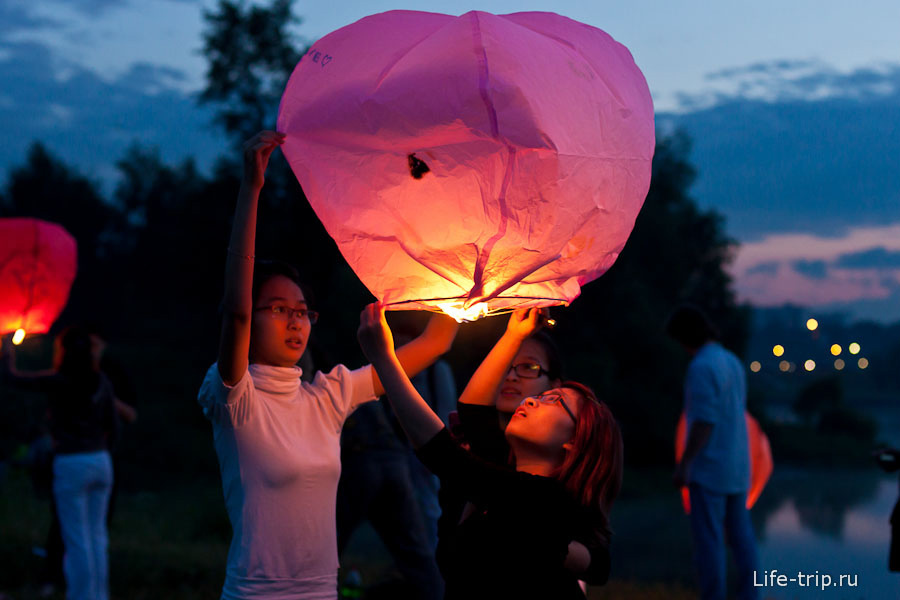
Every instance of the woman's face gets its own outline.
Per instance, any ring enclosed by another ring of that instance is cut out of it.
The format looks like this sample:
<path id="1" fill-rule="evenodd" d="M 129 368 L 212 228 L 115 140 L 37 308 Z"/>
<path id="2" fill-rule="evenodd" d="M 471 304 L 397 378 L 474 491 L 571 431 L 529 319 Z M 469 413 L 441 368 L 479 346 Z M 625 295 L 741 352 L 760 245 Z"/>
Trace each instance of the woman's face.
<path id="1" fill-rule="evenodd" d="M 270 278 L 261 285 L 254 305 L 251 326 L 250 362 L 279 366 L 294 366 L 299 360 L 306 348 L 311 330 L 311 325 L 307 317 L 301 317 L 295 310 L 308 308 L 302 290 L 287 277 L 277 275 Z M 270 307 L 277 307 L 274 312 Z"/>
<path id="2" fill-rule="evenodd" d="M 546 391 L 541 394 L 525 398 L 513 414 L 506 430 L 506 436 L 544 449 L 550 454 L 564 453 L 564 445 L 572 441 L 575 434 L 576 423 L 582 403 L 582 397 L 575 389 L 557 387 Z"/>
<path id="3" fill-rule="evenodd" d="M 520 348 L 513 361 L 512 366 L 507 373 L 496 398 L 496 407 L 499 412 L 506 413 L 513 413 L 525 398 L 539 394 L 550 388 L 553 384 L 545 371 L 548 367 L 548 358 L 541 344 L 531 339 L 526 339 Z M 541 369 L 541 375 L 536 378 L 526 378 L 519 376 L 516 372 L 515 367 L 522 364 L 538 365 Z"/>

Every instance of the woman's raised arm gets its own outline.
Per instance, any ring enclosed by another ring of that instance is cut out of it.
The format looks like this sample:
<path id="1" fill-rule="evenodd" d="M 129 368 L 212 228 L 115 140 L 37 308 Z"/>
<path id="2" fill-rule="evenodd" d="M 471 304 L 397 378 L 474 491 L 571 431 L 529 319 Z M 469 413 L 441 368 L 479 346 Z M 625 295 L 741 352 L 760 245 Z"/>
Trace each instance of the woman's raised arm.
<path id="1" fill-rule="evenodd" d="M 232 386 L 240 380 L 247 368 L 250 342 L 250 329 L 252 313 L 252 284 L 255 249 L 255 234 L 257 218 L 257 207 L 260 191 L 264 183 L 264 174 L 271 154 L 285 139 L 284 134 L 272 131 L 261 131 L 244 143 L 243 160 L 243 175 L 237 201 L 226 262 L 222 325 L 218 358 L 218 369 L 224 383 Z"/>
<path id="2" fill-rule="evenodd" d="M 459 403 L 489 406 L 495 405 L 497 393 L 504 380 L 523 341 L 540 328 L 540 319 L 545 310 L 532 308 L 528 309 L 515 310 L 511 315 L 505 332 L 476 370 L 459 399 Z"/>
<path id="3" fill-rule="evenodd" d="M 445 426 L 412 385 L 395 353 L 392 334 L 384 316 L 384 310 L 381 305 L 372 303 L 361 312 L 358 334 L 360 345 L 376 372 L 398 419 L 414 448 L 418 449 L 435 436 Z"/>

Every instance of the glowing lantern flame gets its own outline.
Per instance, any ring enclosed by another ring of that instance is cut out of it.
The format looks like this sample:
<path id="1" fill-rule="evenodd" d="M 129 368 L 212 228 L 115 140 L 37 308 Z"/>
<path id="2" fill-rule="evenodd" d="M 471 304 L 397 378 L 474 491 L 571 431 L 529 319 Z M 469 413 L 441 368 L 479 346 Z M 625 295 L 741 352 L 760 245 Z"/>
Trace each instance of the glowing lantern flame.
<path id="1" fill-rule="evenodd" d="M 484 302 L 480 302 L 468 307 L 464 307 L 462 303 L 441 303 L 438 306 L 443 312 L 458 322 L 469 322 L 474 321 L 483 317 L 488 316 L 488 304 Z"/>
<path id="2" fill-rule="evenodd" d="M 12 338 L 12 343 L 15 345 L 20 345 L 24 339 L 26 334 L 25 330 L 20 328 L 16 330 Z"/>
<path id="3" fill-rule="evenodd" d="M 645 79 L 626 48 L 598 29 L 546 11 L 498 15 L 475 11 L 459 16 L 399 10 L 369 16 L 331 33 L 315 43 L 297 65 L 280 101 L 277 129 L 287 135 L 282 150 L 317 215 L 360 280 L 386 308 L 442 310 L 465 320 L 510 309 L 568 304 L 581 293 L 581 287 L 609 270 L 624 246 L 649 188 L 655 133 L 652 101 Z"/>

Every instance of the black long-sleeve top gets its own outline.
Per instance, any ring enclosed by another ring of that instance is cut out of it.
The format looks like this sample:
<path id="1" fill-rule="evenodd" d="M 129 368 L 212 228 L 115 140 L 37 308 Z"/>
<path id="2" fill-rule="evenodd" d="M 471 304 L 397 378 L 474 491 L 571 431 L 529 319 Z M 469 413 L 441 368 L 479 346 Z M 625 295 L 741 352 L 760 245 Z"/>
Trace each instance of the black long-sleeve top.
<path id="1" fill-rule="evenodd" d="M 474 455 L 496 466 L 506 467 L 510 462 L 511 450 L 498 421 L 496 409 L 492 406 L 487 406 L 457 403 L 461 434 Z M 578 577 L 592 585 L 602 585 L 608 580 L 610 569 L 610 555 L 607 543 L 602 534 L 604 518 L 596 512 L 579 506 L 581 517 L 578 521 L 570 539 L 580 542 L 588 549 L 591 559 L 589 569 Z M 437 562 L 445 578 L 449 577 L 447 566 L 451 561 L 447 540 L 452 538 L 468 500 L 457 488 L 442 485 L 439 496 L 442 512 L 438 525 L 438 545 L 436 553 Z"/>
<path id="2" fill-rule="evenodd" d="M 442 492 L 471 503 L 475 509 L 460 522 L 446 523 L 440 532 L 440 566 L 446 582 L 446 599 L 509 598 L 530 599 L 584 599 L 576 577 L 563 567 L 570 540 L 577 539 L 589 527 L 590 513 L 577 503 L 558 480 L 517 471 L 483 460 L 464 449 L 444 429 L 418 450 L 419 459 L 441 479 Z"/>

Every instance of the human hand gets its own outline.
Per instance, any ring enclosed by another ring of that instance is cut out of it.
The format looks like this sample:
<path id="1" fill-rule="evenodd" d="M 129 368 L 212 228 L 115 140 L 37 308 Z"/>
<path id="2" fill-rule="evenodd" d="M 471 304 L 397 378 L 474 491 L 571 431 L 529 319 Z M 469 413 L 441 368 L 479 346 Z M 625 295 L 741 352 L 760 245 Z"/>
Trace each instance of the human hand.
<path id="1" fill-rule="evenodd" d="M 243 148 L 243 178 L 245 183 L 260 189 L 264 183 L 264 174 L 271 155 L 275 148 L 283 143 L 286 136 L 282 133 L 264 130 L 259 132 L 244 143 Z"/>
<path id="2" fill-rule="evenodd" d="M 393 337 L 384 315 L 384 307 L 379 303 L 371 303 L 364 308 L 360 315 L 360 323 L 357 335 L 361 347 L 368 360 L 374 363 L 378 359 L 390 355 L 394 349 Z"/>
<path id="3" fill-rule="evenodd" d="M 449 351 L 453 341 L 458 332 L 460 325 L 456 320 L 442 313 L 432 313 L 427 324 L 422 336 L 439 345 L 443 352 Z"/>
<path id="4" fill-rule="evenodd" d="M 524 340 L 533 334 L 541 328 L 543 323 L 543 319 L 547 317 L 549 313 L 548 308 L 530 308 L 528 309 L 516 309 L 511 314 L 507 326 L 506 334 L 511 336 L 519 340 Z"/>

